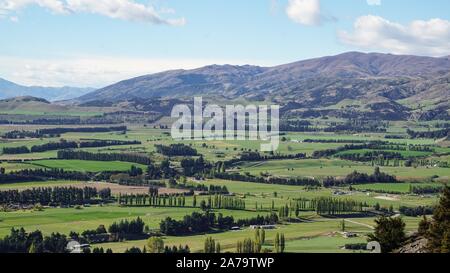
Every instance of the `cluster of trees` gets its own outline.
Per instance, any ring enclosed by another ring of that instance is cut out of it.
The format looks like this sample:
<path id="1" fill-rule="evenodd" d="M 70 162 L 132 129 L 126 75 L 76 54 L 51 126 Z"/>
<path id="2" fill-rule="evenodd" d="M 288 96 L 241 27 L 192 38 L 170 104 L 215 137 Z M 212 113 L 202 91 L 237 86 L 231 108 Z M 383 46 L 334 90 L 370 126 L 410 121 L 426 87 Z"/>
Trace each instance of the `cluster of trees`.
<path id="1" fill-rule="evenodd" d="M 377 158 L 373 159 L 372 160 L 371 165 L 374 166 L 389 166 L 398 167 L 402 165 L 402 163 L 401 158 L 397 158 L 391 159 L 387 158 L 387 159 L 382 155 Z"/>
<path id="2" fill-rule="evenodd" d="M 128 174 L 122 173 L 116 174 L 111 176 L 111 180 L 122 185 L 126 185 L 143 186 L 152 185 L 160 187 L 164 187 L 165 183 L 155 181 L 162 179 L 170 179 L 170 183 L 169 183 L 171 187 L 177 187 L 181 185 L 176 184 L 175 178 L 179 176 L 178 172 L 172 167 L 169 160 L 163 160 L 159 166 L 152 163 L 153 162 L 148 162 L 146 172 L 144 176 L 141 175 L 145 173 L 137 168 L 138 173 L 129 172 Z"/>
<path id="3" fill-rule="evenodd" d="M 369 241 L 375 241 L 379 243 L 381 247 L 381 251 L 384 253 L 388 253 L 400 247 L 406 238 L 405 231 L 405 224 L 400 217 L 390 218 L 383 216 L 375 220 L 376 225 L 375 230 L 373 234 L 368 234 Z"/>
<path id="4" fill-rule="evenodd" d="M 368 142 L 365 142 L 361 144 L 351 144 L 340 147 L 333 149 L 322 150 L 313 152 L 312 157 L 317 158 L 324 157 L 328 157 L 347 151 L 368 149 L 373 150 L 395 150 L 402 151 L 407 149 L 406 146 L 389 144 L 388 142 L 382 141 L 372 141 Z M 415 146 L 417 150 L 420 149 Z M 386 151 L 379 151 L 384 152 Z M 422 146 L 425 147 L 427 146 Z"/>
<path id="5" fill-rule="evenodd" d="M 181 245 L 177 246 L 179 247 L 175 246 L 169 247 L 170 246 L 165 246 L 164 249 L 164 253 L 167 254 L 188 254 L 190 253 L 190 249 L 188 245 L 183 246 Z"/>
<path id="6" fill-rule="evenodd" d="M 168 195 L 146 194 L 129 195 L 127 194 L 125 195 L 119 194 L 118 199 L 118 203 L 123 206 L 150 206 L 157 207 L 155 206 L 162 207 L 186 207 L 186 200 L 184 195 Z"/>
<path id="7" fill-rule="evenodd" d="M 144 230 L 145 224 L 141 218 L 137 217 L 136 219 L 130 220 L 130 221 L 126 219 L 119 222 L 115 222 L 110 225 L 108 229 L 109 233 L 118 238 L 118 239 L 125 238 L 128 236 L 133 235 L 140 235 L 144 234 Z"/>
<path id="8" fill-rule="evenodd" d="M 385 138 L 388 139 L 405 139 L 408 137 L 404 135 L 385 135 Z"/>
<path id="9" fill-rule="evenodd" d="M 25 175 L 19 174 L 10 174 L 12 173 L 6 174 L 4 168 L 0 168 L 0 184 L 9 183 L 29 182 L 34 181 L 39 181 L 44 180 L 43 178 L 32 176 Z"/>
<path id="10" fill-rule="evenodd" d="M 34 138 L 41 138 L 48 136 L 40 134 L 36 131 L 28 131 L 20 130 L 22 131 L 16 130 L 12 131 L 10 131 L 3 134 L 2 137 L 4 139 L 15 139 Z M 59 137 L 59 135 L 51 135 L 47 137 Z"/>
<path id="11" fill-rule="evenodd" d="M 105 250 L 103 247 L 97 248 L 99 247 L 95 247 L 92 251 L 93 254 L 113 254 L 113 253 L 112 249 L 109 248 Z M 90 249 L 85 249 L 87 250 L 82 253 L 87 254 L 91 253 L 90 252 Z"/>
<path id="12" fill-rule="evenodd" d="M 229 191 L 225 185 L 224 186 L 214 185 L 210 185 L 208 189 L 206 191 L 210 194 L 229 194 Z"/>
<path id="13" fill-rule="evenodd" d="M 181 162 L 181 166 L 183 170 L 185 176 L 193 176 L 197 174 L 201 174 L 209 171 L 212 167 L 212 165 L 208 163 L 204 160 L 203 156 L 200 156 L 200 157 L 196 159 L 190 158 L 184 158 Z"/>
<path id="14" fill-rule="evenodd" d="M 239 173 L 216 173 L 214 176 L 219 179 L 226 180 L 246 182 L 260 183 L 267 184 L 292 185 L 303 186 L 321 186 L 320 182 L 314 179 L 308 178 L 291 178 L 271 177 L 267 178 L 261 177 L 257 177 L 249 175 L 243 175 Z"/>
<path id="15" fill-rule="evenodd" d="M 423 216 L 424 215 L 429 215 L 433 214 L 434 208 L 434 207 L 425 206 L 421 206 L 412 208 L 411 207 L 401 206 L 399 209 L 400 213 L 403 215 L 411 217 Z"/>
<path id="16" fill-rule="evenodd" d="M 349 143 L 356 144 L 365 143 L 368 141 L 362 140 L 355 140 L 337 139 L 306 139 L 302 141 L 305 143 Z"/>
<path id="17" fill-rule="evenodd" d="M 109 241 L 109 235 L 104 225 L 99 225 L 96 229 L 90 230 L 86 230 L 81 233 L 81 238 L 80 235 L 72 231 L 69 235 L 71 238 L 79 242 L 94 243 L 106 242 Z"/>
<path id="18" fill-rule="evenodd" d="M 174 254 L 178 253 L 185 254 L 190 253 L 190 249 L 188 245 L 182 246 L 183 245 L 168 247 L 170 246 L 165 246 L 164 243 L 163 239 L 159 237 L 150 237 L 147 242 L 147 247 L 148 248 L 144 247 L 143 251 L 138 250 L 132 253 L 152 253 L 156 254 L 157 253 Z"/>
<path id="19" fill-rule="evenodd" d="M 300 207 L 297 202 L 296 204 L 295 202 L 295 206 L 289 206 L 286 204 L 285 206 L 281 206 L 278 210 L 278 214 L 280 219 L 286 220 L 292 217 L 293 212 L 297 218 L 299 217 L 300 213 Z"/>
<path id="20" fill-rule="evenodd" d="M 278 223 L 278 216 L 274 213 L 265 217 L 261 216 L 254 217 L 254 218 L 234 220 L 233 216 L 223 216 L 220 212 L 217 217 L 213 212 L 207 211 L 203 213 L 194 212 L 190 215 L 186 215 L 182 220 L 178 221 L 168 217 L 160 222 L 160 232 L 167 235 L 178 236 L 183 235 L 203 233 L 211 231 L 212 229 L 225 230 L 229 230 L 231 227 L 236 226 L 265 225 Z"/>
<path id="21" fill-rule="evenodd" d="M 106 201 L 111 199 L 111 189 L 103 189 L 98 192 L 96 188 L 90 187 L 79 188 L 71 187 L 48 187 L 46 188 L 37 188 L 22 190 L 24 191 L 14 190 L 0 191 L 0 204 L 7 204 L 30 205 L 38 204 L 45 205 L 80 205 L 93 202 L 96 200 Z"/>
<path id="22" fill-rule="evenodd" d="M 450 128 L 445 128 L 445 129 L 433 131 L 414 131 L 409 129 L 407 130 L 407 134 L 412 138 L 427 138 L 436 139 L 448 137 L 450 134 Z"/>
<path id="23" fill-rule="evenodd" d="M 298 159 L 302 159 L 306 158 L 306 154 L 302 153 L 294 154 L 286 154 L 288 155 L 277 154 L 263 155 L 257 152 L 245 152 L 238 157 L 224 162 L 220 161 L 216 163 L 216 171 L 219 172 L 225 172 L 226 168 L 227 168 L 237 163 L 244 161 L 251 162 L 264 161 L 275 160 Z"/>
<path id="24" fill-rule="evenodd" d="M 259 228 L 255 230 L 255 239 L 247 238 L 237 242 L 236 248 L 236 252 L 244 254 L 255 253 L 261 253 L 270 251 L 261 247 L 265 244 L 266 237 L 264 229 Z M 276 233 L 274 241 L 273 251 L 277 253 L 283 253 L 285 250 L 285 237 L 283 233 Z"/>
<path id="25" fill-rule="evenodd" d="M 239 160 L 240 161 L 250 161 L 248 162 L 257 161 L 280 160 L 291 159 L 298 159 L 305 158 L 306 154 L 302 153 L 294 154 L 280 155 L 282 154 L 262 155 L 260 153 L 254 152 L 247 152 L 240 155 Z M 226 165 L 230 165 L 229 163 Z"/>
<path id="26" fill-rule="evenodd" d="M 250 238 L 246 238 L 246 239 L 237 242 L 236 248 L 236 252 L 242 254 L 247 254 L 260 253 L 262 248 L 262 245 L 259 243 L 255 241 Z"/>
<path id="27" fill-rule="evenodd" d="M 59 141 L 61 142 L 53 142 L 41 145 L 35 145 L 31 147 L 31 149 L 30 150 L 27 146 L 11 147 L 4 147 L 3 150 L 3 154 L 20 154 L 31 153 L 49 151 L 51 150 L 66 149 L 78 148 L 78 144 L 75 142 Z"/>
<path id="28" fill-rule="evenodd" d="M 217 194 L 225 194 L 223 195 L 229 194 L 229 192 L 226 186 L 213 185 L 209 185 L 209 188 L 207 185 L 203 184 L 191 183 L 187 183 L 186 177 L 183 176 L 179 182 L 177 184 L 175 180 L 171 180 L 172 185 L 169 185 L 173 188 L 181 189 L 185 189 L 194 192 L 194 191 L 203 192 L 200 194 L 204 195 L 208 194 L 212 195 Z M 165 184 L 161 185 L 165 187 Z"/>
<path id="29" fill-rule="evenodd" d="M 434 253 L 450 253 L 450 238 L 449 234 L 450 226 L 450 188 L 447 186 L 443 189 L 439 204 L 434 208 L 432 220 L 428 220 L 425 214 L 429 213 L 429 208 L 418 208 L 414 209 L 406 208 L 399 208 L 403 211 L 407 213 L 411 212 L 412 214 L 419 213 L 423 213 L 423 219 L 419 224 L 418 231 L 418 235 L 426 238 L 427 242 L 426 249 L 421 249 Z M 403 245 L 407 238 L 405 232 L 405 224 L 401 217 L 396 217 L 390 218 L 383 216 L 375 220 L 376 223 L 375 232 L 369 235 L 369 241 L 376 241 L 380 243 L 382 253 L 388 253 L 394 251 Z"/>
<path id="30" fill-rule="evenodd" d="M 71 180 L 82 181 L 88 181 L 91 177 L 89 173 L 85 173 L 73 171 L 65 171 L 62 169 L 25 169 L 17 171 L 8 173 L 9 174 L 0 173 L 0 183 L 14 183 L 34 181 L 39 181 L 51 179 Z"/>
<path id="31" fill-rule="evenodd" d="M 18 147 L 4 147 L 2 151 L 4 155 L 5 154 L 19 154 L 30 153 L 30 149 L 26 146 L 20 146 Z"/>
<path id="32" fill-rule="evenodd" d="M 139 145 L 142 143 L 139 141 L 134 140 L 132 141 L 110 140 L 97 140 L 93 139 L 95 140 L 84 141 L 80 142 L 78 146 L 80 148 L 89 148 L 104 147 L 113 146 L 132 145 Z"/>
<path id="33" fill-rule="evenodd" d="M 67 253 L 66 247 L 68 243 L 67 237 L 58 233 L 53 233 L 49 236 L 43 236 L 42 232 L 37 230 L 33 232 L 27 233 L 23 228 L 17 229 L 13 228 L 10 233 L 11 234 L 6 236 L 2 239 L 0 239 L 0 253 Z"/>
<path id="34" fill-rule="evenodd" d="M 222 217 L 222 219 L 228 219 L 228 221 L 222 221 L 222 223 L 219 223 L 214 213 L 208 212 L 202 213 L 194 212 L 190 215 L 186 215 L 182 220 L 178 221 L 168 217 L 160 222 L 160 232 L 167 235 L 172 236 L 176 236 L 202 233 L 210 231 L 214 227 L 221 229 L 229 228 L 230 227 L 220 226 L 225 222 L 229 222 L 234 223 L 234 220 L 232 216 Z"/>
<path id="35" fill-rule="evenodd" d="M 324 179 L 322 183 L 324 187 L 329 187 L 347 185 L 363 184 L 376 183 L 395 183 L 399 181 L 395 177 L 388 174 L 381 172 L 379 167 L 376 167 L 374 173 L 371 175 L 366 174 L 355 171 L 342 179 L 338 179 L 334 177 L 328 177 Z"/>
<path id="36" fill-rule="evenodd" d="M 244 227 L 242 226 L 259 225 L 274 225 L 278 223 L 279 222 L 279 218 L 277 214 L 275 213 L 271 213 L 271 214 L 264 216 L 257 215 L 256 217 L 244 219 L 238 219 L 235 224 L 235 226 Z"/>
<path id="37" fill-rule="evenodd" d="M 30 152 L 33 153 L 49 151 L 53 150 L 64 149 L 69 149 L 78 148 L 78 144 L 76 142 L 72 141 L 67 141 L 62 139 L 58 142 L 52 142 L 40 145 L 35 145 L 31 147 Z"/>
<path id="38" fill-rule="evenodd" d="M 219 209 L 240 210 L 245 210 L 245 205 L 246 207 L 245 201 L 241 199 L 234 196 L 227 196 L 216 194 L 215 193 L 214 197 L 209 196 L 207 202 L 207 206 L 208 208 Z"/>
<path id="39" fill-rule="evenodd" d="M 171 144 L 170 146 L 160 145 L 155 145 L 156 150 L 157 152 L 166 156 L 197 156 L 198 154 L 197 150 L 189 146 L 182 144 Z"/>
<path id="40" fill-rule="evenodd" d="M 64 159 L 68 160 L 73 159 L 81 160 L 104 161 L 119 161 L 135 163 L 145 165 L 151 165 L 151 160 L 148 156 L 139 154 L 123 153 L 92 153 L 84 151 L 64 150 L 60 150 L 57 154 L 58 159 Z"/>
<path id="41" fill-rule="evenodd" d="M 429 220 L 425 217 L 419 225 L 419 233 L 428 239 L 428 243 L 427 247 L 430 252 L 437 253 L 450 253 L 450 191 L 450 187 L 447 186 L 443 189 L 439 203 L 434 209 L 432 220 Z"/>
<path id="42" fill-rule="evenodd" d="M 428 194 L 433 194 L 441 192 L 443 188 L 442 186 L 415 186 L 411 184 L 409 189 L 410 193 L 419 195 Z"/>
<path id="43" fill-rule="evenodd" d="M 204 253 L 220 253 L 221 251 L 221 246 L 219 242 L 216 243 L 214 239 L 212 237 L 208 237 L 205 239 L 204 246 Z"/>
<path id="44" fill-rule="evenodd" d="M 427 152 L 434 152 L 435 150 L 429 146 L 425 145 L 414 145 L 410 144 L 409 146 L 408 144 L 408 150 L 412 151 Z"/>
<path id="45" fill-rule="evenodd" d="M 364 205 L 362 202 L 357 202 L 353 200 L 336 198 L 331 198 L 322 197 L 311 200 L 311 206 L 316 208 L 315 209 L 318 215 L 336 215 L 355 212 L 362 212 Z"/>
<path id="46" fill-rule="evenodd" d="M 445 168 L 449 168 L 450 166 L 449 162 L 445 161 L 432 160 L 428 159 L 420 158 L 410 158 L 406 160 L 405 159 L 404 166 L 407 167 L 420 167 L 418 166 L 425 167 L 429 167 L 427 166 L 434 167 Z"/>
<path id="47" fill-rule="evenodd" d="M 275 237 L 274 244 L 274 251 L 277 253 L 284 253 L 285 249 L 285 237 L 283 233 L 279 234 L 278 232 Z"/>
<path id="48" fill-rule="evenodd" d="M 16 154 L 35 153 L 49 151 L 64 149 L 89 148 L 96 147 L 102 147 L 124 145 L 131 145 L 142 144 L 138 141 L 127 141 L 107 140 L 103 140 L 83 141 L 79 143 L 72 141 L 67 141 L 62 139 L 58 142 L 52 142 L 40 145 L 33 145 L 30 149 L 26 146 L 12 147 L 7 147 L 3 148 L 3 154 Z"/>
<path id="49" fill-rule="evenodd" d="M 378 161 L 379 165 L 383 166 L 385 165 L 384 161 L 395 160 L 400 160 L 404 159 L 403 155 L 402 154 L 398 152 L 378 150 L 371 150 L 373 151 L 368 151 L 361 153 L 344 153 L 336 155 L 339 158 L 345 160 L 355 161 L 362 162 L 367 162 L 371 161 L 374 162 L 374 160 Z M 389 163 L 386 164 L 389 165 Z"/>

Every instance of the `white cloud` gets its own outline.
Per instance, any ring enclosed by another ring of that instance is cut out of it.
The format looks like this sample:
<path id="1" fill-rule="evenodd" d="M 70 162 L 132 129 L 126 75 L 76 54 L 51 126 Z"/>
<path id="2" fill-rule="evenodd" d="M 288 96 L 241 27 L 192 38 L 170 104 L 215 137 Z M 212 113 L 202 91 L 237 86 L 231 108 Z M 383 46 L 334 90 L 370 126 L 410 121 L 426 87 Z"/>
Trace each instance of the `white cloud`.
<path id="1" fill-rule="evenodd" d="M 55 13 L 61 13 L 59 14 L 66 13 L 67 11 L 63 2 L 59 0 L 4 0 L 0 1 L 0 9 L 3 9 L 11 12 L 12 11 L 16 11 L 26 7 L 30 5 L 37 5 L 43 8 L 49 9 L 50 10 Z"/>
<path id="2" fill-rule="evenodd" d="M 378 16 L 368 15 L 360 17 L 355 21 L 352 33 L 344 31 L 339 31 L 338 36 L 341 42 L 364 49 L 377 50 L 385 51 L 396 54 L 413 54 L 435 56 L 441 56 L 450 54 L 450 21 L 437 18 L 426 21 L 420 20 L 416 20 L 406 25 L 390 21 Z"/>
<path id="3" fill-rule="evenodd" d="M 170 59 L 113 57 L 105 56 L 101 57 L 97 56 L 93 57 L 89 56 L 66 58 L 27 59 L 16 57 L 0 56 L 0 77 L 21 84 L 27 85 L 50 86 L 69 86 L 92 87 L 101 87 L 129 78 L 175 69 L 191 69 L 213 64 L 236 64 L 241 65 L 248 64 L 273 65 L 273 63 L 265 63 L 260 61 L 250 60 L 232 60 L 210 59 Z"/>
<path id="4" fill-rule="evenodd" d="M 58 14 L 83 13 L 88 13 L 102 15 L 110 18 L 130 21 L 145 22 L 156 24 L 162 24 L 178 26 L 184 25 L 186 22 L 185 18 L 163 18 L 160 14 L 167 14 L 169 10 L 173 13 L 172 9 L 163 8 L 161 11 L 157 11 L 153 6 L 141 4 L 133 0 L 0 0 L 0 11 L 2 9 L 11 13 L 27 7 L 31 5 L 36 5 Z"/>
<path id="5" fill-rule="evenodd" d="M 321 17 L 320 0 L 289 0 L 288 5 L 286 9 L 286 13 L 290 19 L 297 23 L 310 26 L 315 25 L 319 25 L 321 22 Z"/>
<path id="6" fill-rule="evenodd" d="M 381 5 L 381 0 L 367 0 L 367 4 L 373 6 L 377 6 Z"/>

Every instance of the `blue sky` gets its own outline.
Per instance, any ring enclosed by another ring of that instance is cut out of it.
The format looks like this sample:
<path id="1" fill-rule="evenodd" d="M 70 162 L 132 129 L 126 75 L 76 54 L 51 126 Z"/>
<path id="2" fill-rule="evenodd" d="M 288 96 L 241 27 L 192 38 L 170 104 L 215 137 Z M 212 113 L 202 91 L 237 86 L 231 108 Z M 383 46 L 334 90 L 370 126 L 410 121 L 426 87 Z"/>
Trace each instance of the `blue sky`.
<path id="1" fill-rule="evenodd" d="M 446 0 L 237 0 L 160 0 L 146 1 L 124 0 L 0 0 L 0 77 L 27 85 L 59 86 L 63 85 L 100 87 L 130 77 L 171 69 L 192 68 L 215 63 L 274 65 L 315 57 L 338 54 L 347 51 L 381 52 L 435 56 L 450 55 L 450 1 Z"/>

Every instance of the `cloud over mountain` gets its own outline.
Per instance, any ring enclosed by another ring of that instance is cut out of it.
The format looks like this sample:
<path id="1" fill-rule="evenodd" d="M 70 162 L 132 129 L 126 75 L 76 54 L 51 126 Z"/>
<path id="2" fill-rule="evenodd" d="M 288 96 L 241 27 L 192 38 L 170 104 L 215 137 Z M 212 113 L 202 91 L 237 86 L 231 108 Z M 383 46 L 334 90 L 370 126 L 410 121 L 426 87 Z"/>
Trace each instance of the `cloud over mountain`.
<path id="1" fill-rule="evenodd" d="M 355 21 L 352 32 L 340 31 L 338 34 L 340 41 L 346 44 L 358 47 L 362 49 L 377 50 L 382 50 L 397 54 L 414 54 L 434 56 L 442 56 L 447 55 L 450 51 L 450 21 L 437 18 L 426 21 L 420 20 L 413 21 L 406 25 L 390 21 L 382 17 L 370 15 L 360 17 Z"/>

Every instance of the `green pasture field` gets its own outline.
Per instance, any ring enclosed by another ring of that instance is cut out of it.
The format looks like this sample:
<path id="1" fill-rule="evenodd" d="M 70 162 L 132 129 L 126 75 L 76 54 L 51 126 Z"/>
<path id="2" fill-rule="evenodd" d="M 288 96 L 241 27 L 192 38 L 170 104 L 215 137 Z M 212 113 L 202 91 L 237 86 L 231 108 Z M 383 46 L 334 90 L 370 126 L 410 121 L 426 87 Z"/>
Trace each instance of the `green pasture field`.
<path id="1" fill-rule="evenodd" d="M 4 168 L 6 173 L 14 172 L 15 171 L 19 171 L 23 169 L 35 169 L 36 167 L 32 165 L 24 163 L 15 163 L 5 162 L 1 162 L 0 165 L 1 168 Z"/>
<path id="2" fill-rule="evenodd" d="M 130 169 L 133 165 L 140 168 L 145 169 L 145 166 L 140 164 L 126 162 L 112 161 L 98 161 L 76 160 L 37 160 L 30 163 L 36 167 L 50 168 L 54 168 L 63 169 L 67 171 L 92 172 L 109 171 L 126 171 Z"/>
<path id="3" fill-rule="evenodd" d="M 369 226 L 374 226 L 374 218 L 364 218 L 348 219 L 353 222 L 346 222 L 346 231 L 358 233 L 359 237 L 350 239 L 345 239 L 339 233 L 339 225 L 342 219 L 330 219 L 324 218 L 314 215 L 308 215 L 304 222 L 278 225 L 276 230 L 266 230 L 266 243 L 263 248 L 272 249 L 275 235 L 277 233 L 284 233 L 286 240 L 286 250 L 290 252 L 318 253 L 325 252 L 332 253 L 353 252 L 349 250 L 343 250 L 342 247 L 348 243 L 363 243 L 367 242 L 366 235 L 373 231 Z M 229 251 L 236 252 L 236 243 L 247 238 L 254 238 L 255 231 L 250 229 L 245 229 L 240 231 L 230 231 L 222 233 L 187 236 L 164 236 L 163 239 L 166 245 L 174 246 L 189 244 L 192 252 L 201 252 L 203 248 L 204 242 L 207 237 L 212 237 L 215 241 L 220 243 L 223 252 Z M 110 248 L 115 252 L 122 252 L 134 246 L 142 248 L 146 245 L 146 240 L 140 240 L 138 241 L 127 241 L 123 242 L 99 244 L 97 246 L 105 248 Z M 415 231 L 421 218 L 415 218 L 405 217 L 406 227 L 406 231 Z"/>
<path id="4" fill-rule="evenodd" d="M 57 158 L 57 151 L 47 151 L 45 152 L 35 153 L 19 154 L 5 155 L 7 154 L 1 155 L 0 156 L 0 160 L 14 161 L 21 160 L 31 160 L 48 159 L 52 159 Z"/>
<path id="5" fill-rule="evenodd" d="M 336 154 L 337 156 L 341 155 L 350 154 L 363 154 L 369 152 L 377 151 L 384 152 L 393 152 L 401 154 L 404 157 L 424 157 L 432 155 L 432 152 L 412 151 L 407 150 L 407 151 L 386 150 L 380 150 L 362 149 L 358 149 L 356 150 L 351 150 L 340 152 Z"/>
<path id="6" fill-rule="evenodd" d="M 232 216 L 236 219 L 247 218 L 269 214 L 273 202 L 276 208 L 283 206 L 298 198 L 312 199 L 318 197 L 330 197 L 355 200 L 372 206 L 378 203 L 383 207 L 393 206 L 395 210 L 402 206 L 430 206 L 436 204 L 438 196 L 417 196 L 407 194 L 412 180 L 419 182 L 413 184 L 419 186 L 433 186 L 440 185 L 437 180 L 450 181 L 450 168 L 424 167 L 413 168 L 399 167 L 380 167 L 381 171 L 394 175 L 408 183 L 373 184 L 352 186 L 357 190 L 351 192 L 345 187 L 328 189 L 324 188 L 313 190 L 298 186 L 263 184 L 213 179 L 198 182 L 190 179 L 188 183 L 198 183 L 207 185 L 226 186 L 236 197 L 245 199 L 247 210 L 217 210 L 213 212 Z M 157 229 L 161 220 L 167 217 L 178 219 L 201 209 L 197 208 L 159 207 L 119 207 L 116 203 L 111 205 L 84 207 L 80 209 L 70 208 L 45 208 L 41 211 L 29 210 L 21 210 L 9 212 L 0 212 L 0 237 L 7 235 L 12 227 L 23 227 L 28 231 L 39 229 L 45 234 L 56 232 L 67 234 L 71 231 L 80 232 L 125 219 L 133 219 L 140 216 L 151 229 Z M 313 212 L 300 212 L 302 222 L 279 225 L 276 230 L 266 231 L 267 243 L 262 247 L 272 249 L 274 236 L 278 231 L 286 235 L 286 250 L 290 252 L 350 252 L 341 248 L 347 243 L 364 243 L 374 224 L 375 217 L 347 219 L 347 231 L 359 233 L 357 238 L 345 239 L 338 232 L 341 219 L 320 217 Z M 341 177 L 355 171 L 371 174 L 374 170 L 373 165 L 337 159 L 310 159 L 306 160 L 276 160 L 261 162 L 249 162 L 238 165 L 230 171 L 259 176 L 263 173 L 285 177 L 311 177 L 322 178 L 328 176 Z M 69 140 L 93 139 L 108 140 L 139 140 L 143 144 L 82 149 L 93 152 L 139 152 L 147 154 L 158 164 L 164 159 L 162 155 L 156 153 L 155 145 L 159 144 L 168 145 L 176 143 L 171 137 L 168 130 L 153 129 L 149 127 L 129 125 L 129 131 L 123 134 L 117 132 L 97 133 L 65 133 L 60 137 Z M 21 163 L 4 162 L 0 164 L 8 172 L 29 168 L 61 168 L 68 171 L 98 172 L 103 171 L 127 171 L 134 165 L 145 170 L 146 166 L 132 163 L 72 160 L 55 160 L 57 150 L 48 152 L 17 155 L 0 155 L 0 160 L 29 159 L 33 160 Z M 290 154 L 305 153 L 310 156 L 314 151 L 339 148 L 347 143 L 301 143 L 306 139 L 374 140 L 385 140 L 385 134 L 364 133 L 352 135 L 325 133 L 286 133 L 287 142 L 280 142 L 279 154 Z M 185 141 L 184 144 L 191 145 L 209 161 L 213 162 L 226 160 L 234 158 L 244 151 L 259 151 L 261 141 L 237 141 L 217 140 L 215 141 Z M 222 245 L 222 251 L 235 251 L 237 241 L 254 237 L 254 231 L 249 229 L 228 232 L 187 236 L 167 236 L 163 238 L 167 245 L 189 244 L 193 252 L 201 252 L 206 237 L 211 236 Z M 436 154 L 419 152 L 405 151 L 405 156 L 430 156 L 449 161 L 450 148 L 436 146 L 436 141 L 429 139 L 393 139 L 387 141 L 394 143 L 433 145 Z M 75 185 L 83 182 L 63 181 L 46 181 L 0 185 L 0 190 L 15 189 L 21 190 L 34 187 L 61 186 Z M 60 138 L 46 139 L 0 140 L 0 152 L 2 147 L 32 146 L 56 141 Z M 95 245 L 121 252 L 134 246 L 143 247 L 147 241 L 141 240 Z M 415 231 L 421 218 L 404 217 L 407 232 Z M 405 133 L 408 123 L 393 123 L 389 133 Z M 364 190 L 372 191 L 383 190 L 399 192 L 405 194 L 382 194 L 371 192 L 361 192 Z M 180 158 L 175 157 L 170 159 L 176 166 L 179 162 Z M 192 197 L 186 197 L 186 205 L 192 204 Z M 337 190 L 345 192 L 343 196 L 335 194 Z M 198 196 L 198 203 L 208 196 Z"/>
<path id="7" fill-rule="evenodd" d="M 258 176 L 262 173 L 268 173 L 272 175 L 288 177 L 312 177 L 345 176 L 355 171 L 371 174 L 375 168 L 369 163 L 363 164 L 363 163 L 334 159 L 309 159 L 307 160 L 276 160 L 260 162 L 247 162 L 240 165 L 238 169 L 232 170 L 242 173 L 250 172 L 250 174 Z M 437 175 L 443 180 L 450 179 L 450 168 L 426 167 L 380 167 L 381 171 L 394 175 L 400 179 L 411 180 L 423 180 L 431 177 Z"/>
<path id="8" fill-rule="evenodd" d="M 255 209 L 255 203 L 262 205 L 264 209 L 270 209 L 273 200 L 276 207 L 287 204 L 291 200 L 301 198 L 311 199 L 319 197 L 330 197 L 346 199 L 351 199 L 360 202 L 365 202 L 369 205 L 374 205 L 378 203 L 385 208 L 392 206 L 397 209 L 401 206 L 417 206 L 434 205 L 437 201 L 437 197 L 423 197 L 411 195 L 396 195 L 391 198 L 384 198 L 385 196 L 381 194 L 377 194 L 358 192 L 348 192 L 348 194 L 341 196 L 334 196 L 335 189 L 320 188 L 316 190 L 308 190 L 301 186 L 276 185 L 220 180 L 215 179 L 200 182 L 206 185 L 226 186 L 230 192 L 237 193 L 242 195 L 246 194 L 245 200 L 247 209 Z M 393 184 L 386 184 L 387 188 Z M 274 195 L 276 192 L 276 198 Z"/>
<path id="9" fill-rule="evenodd" d="M 350 142 L 352 140 L 377 141 L 387 141 L 393 143 L 417 145 L 434 145 L 436 144 L 435 140 L 431 139 L 387 139 L 383 137 L 387 134 L 375 133 L 369 133 L 349 134 L 337 133 L 315 132 L 298 133 L 296 132 L 290 132 L 286 133 L 286 137 L 292 141 L 303 141 L 306 139 L 329 140 L 346 140 Z M 342 146 L 346 144 L 344 143 Z"/>
<path id="10" fill-rule="evenodd" d="M 42 211 L 24 210 L 9 212 L 0 212 L 0 237 L 7 235 L 12 227 L 23 227 L 29 231 L 38 229 L 47 234 L 54 232 L 69 234 L 70 231 L 81 232 L 87 229 L 94 229 L 103 224 L 107 226 L 122 219 L 133 219 L 140 216 L 150 228 L 154 229 L 159 227 L 159 222 L 167 217 L 171 217 L 178 220 L 183 218 L 186 215 L 199 210 L 198 208 L 180 208 L 144 207 L 121 207 L 114 205 L 108 206 L 99 206 L 85 207 L 80 209 L 72 208 L 47 208 Z M 218 210 L 217 213 L 221 212 L 224 216 L 231 215 L 236 219 L 253 217 L 259 214 L 251 211 Z"/>
<path id="11" fill-rule="evenodd" d="M 3 147 L 8 148 L 24 146 L 30 148 L 35 145 L 39 145 L 46 144 L 50 142 L 56 142 L 60 140 L 57 138 L 47 138 L 45 139 L 29 139 L 9 140 L 1 140 L 0 143 L 0 152 L 3 152 Z"/>
<path id="12" fill-rule="evenodd" d="M 389 191 L 393 192 L 404 193 L 404 194 L 409 193 L 410 189 L 411 186 L 420 187 L 441 187 L 444 185 L 440 183 L 386 183 L 388 184 L 382 183 L 376 183 L 374 184 L 356 185 L 351 187 L 359 190 L 378 191 Z"/>
<path id="13" fill-rule="evenodd" d="M 47 181 L 25 182 L 18 183 L 4 184 L 0 184 L 0 190 L 23 190 L 32 188 L 36 188 L 49 187 L 58 186 L 62 187 L 65 186 L 71 186 L 81 184 L 83 184 L 83 182 L 77 181 L 56 180 L 54 181 Z"/>

